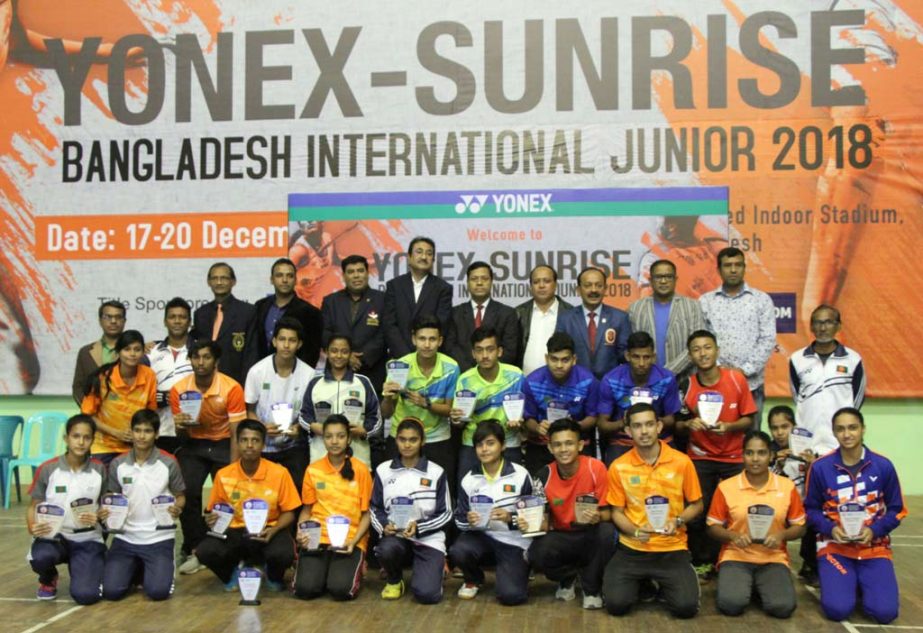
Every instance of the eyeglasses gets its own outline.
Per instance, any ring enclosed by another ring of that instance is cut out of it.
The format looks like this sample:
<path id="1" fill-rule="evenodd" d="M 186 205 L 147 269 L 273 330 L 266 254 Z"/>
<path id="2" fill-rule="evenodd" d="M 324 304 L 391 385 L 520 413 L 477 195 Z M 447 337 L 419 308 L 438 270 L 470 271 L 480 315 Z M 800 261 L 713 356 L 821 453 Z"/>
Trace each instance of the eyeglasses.
<path id="1" fill-rule="evenodd" d="M 660 274 L 658 275 L 652 275 L 652 279 L 655 281 L 670 281 L 676 278 L 676 274 Z"/>

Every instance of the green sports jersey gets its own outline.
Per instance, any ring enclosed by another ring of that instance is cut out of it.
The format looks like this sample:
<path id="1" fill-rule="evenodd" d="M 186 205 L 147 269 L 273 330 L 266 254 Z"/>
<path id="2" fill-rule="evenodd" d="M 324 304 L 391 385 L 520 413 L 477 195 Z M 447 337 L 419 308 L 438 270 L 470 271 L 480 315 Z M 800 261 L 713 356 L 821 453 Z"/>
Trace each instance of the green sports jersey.
<path id="1" fill-rule="evenodd" d="M 524 376 L 521 370 L 514 366 L 500 363 L 497 378 L 491 383 L 482 378 L 476 367 L 464 372 L 459 378 L 454 391 L 469 390 L 477 394 L 477 400 L 470 420 L 464 429 L 462 443 L 467 446 L 473 446 L 473 436 L 478 423 L 490 419 L 496 419 L 503 425 L 506 435 L 505 447 L 517 447 L 522 444 L 519 430 L 510 431 L 507 427 L 507 419 L 502 404 L 504 395 L 522 393 Z"/>
<path id="2" fill-rule="evenodd" d="M 443 403 L 451 401 L 454 397 L 454 388 L 460 372 L 458 365 L 453 359 L 441 353 L 437 354 L 434 367 L 430 376 L 424 376 L 420 369 L 415 351 L 397 360 L 410 364 L 410 369 L 405 389 L 409 391 L 421 392 L 434 403 Z M 426 442 L 432 443 L 451 439 L 450 423 L 447 417 L 441 416 L 415 405 L 401 396 L 398 396 L 393 416 L 390 434 L 394 436 L 398 422 L 406 417 L 416 417 L 423 422 Z"/>

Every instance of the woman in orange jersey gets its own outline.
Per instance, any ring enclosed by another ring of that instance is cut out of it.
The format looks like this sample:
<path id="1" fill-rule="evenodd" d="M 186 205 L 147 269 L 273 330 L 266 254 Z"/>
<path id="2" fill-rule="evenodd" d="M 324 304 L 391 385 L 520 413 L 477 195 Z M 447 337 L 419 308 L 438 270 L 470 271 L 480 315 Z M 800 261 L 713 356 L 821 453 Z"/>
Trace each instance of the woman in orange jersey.
<path id="1" fill-rule="evenodd" d="M 796 608 L 796 597 L 790 571 L 786 543 L 801 537 L 805 530 L 805 510 L 793 481 L 770 472 L 773 455 L 770 437 L 762 431 L 751 430 L 744 436 L 744 472 L 719 483 L 707 515 L 708 535 L 722 544 L 718 565 L 717 606 L 722 613 L 734 616 L 742 614 L 750 602 L 754 590 L 758 593 L 763 610 L 773 617 L 788 618 Z"/>
<path id="2" fill-rule="evenodd" d="M 327 455 L 309 465 L 302 487 L 302 500 L 304 504 L 298 523 L 299 558 L 295 576 L 294 591 L 296 596 L 305 599 L 315 598 L 327 591 L 336 600 L 349 600 L 355 598 L 360 588 L 370 523 L 369 507 L 372 488 L 372 479 L 368 468 L 351 454 L 349 421 L 344 415 L 332 414 L 323 422 L 323 436 Z M 320 529 L 319 540 L 311 535 Z"/>
<path id="3" fill-rule="evenodd" d="M 101 366 L 90 376 L 84 389 L 84 398 L 81 405 L 81 412 L 92 416 L 96 422 L 95 438 L 91 450 L 92 456 L 107 465 L 117 455 L 129 450 L 131 441 L 130 419 L 137 410 L 145 408 L 156 411 L 156 376 L 149 366 L 141 364 L 145 351 L 145 342 L 141 333 L 135 330 L 126 330 L 118 337 L 115 348 L 119 360 Z"/>

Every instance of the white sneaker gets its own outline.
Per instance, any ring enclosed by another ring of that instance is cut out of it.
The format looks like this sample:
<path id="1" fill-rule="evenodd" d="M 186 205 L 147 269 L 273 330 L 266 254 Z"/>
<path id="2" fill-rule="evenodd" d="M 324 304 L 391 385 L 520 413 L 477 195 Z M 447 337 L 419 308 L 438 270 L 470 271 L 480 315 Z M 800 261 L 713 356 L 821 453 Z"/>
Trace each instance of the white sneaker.
<path id="1" fill-rule="evenodd" d="M 457 595 L 460 599 L 469 600 L 474 599 L 477 595 L 479 591 L 478 585 L 471 583 L 463 583 L 459 589 Z"/>
<path id="2" fill-rule="evenodd" d="M 584 595 L 582 605 L 583 609 L 592 610 L 603 609 L 603 602 L 601 596 L 597 595 Z"/>
<path id="3" fill-rule="evenodd" d="M 576 597 L 575 584 L 576 586 L 576 577 L 568 583 L 560 582 L 554 596 L 557 600 L 568 601 L 573 601 Z"/>
<path id="4" fill-rule="evenodd" d="M 194 553 L 185 559 L 178 569 L 180 574 L 189 575 L 197 572 L 205 567 L 198 559 Z"/>

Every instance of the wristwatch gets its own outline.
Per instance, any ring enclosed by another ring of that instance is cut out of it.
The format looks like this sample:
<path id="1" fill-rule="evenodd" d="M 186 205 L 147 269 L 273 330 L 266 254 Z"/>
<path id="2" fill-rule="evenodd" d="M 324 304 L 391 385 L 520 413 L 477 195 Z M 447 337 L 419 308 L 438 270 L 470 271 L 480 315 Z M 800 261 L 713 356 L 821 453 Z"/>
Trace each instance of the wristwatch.
<path id="1" fill-rule="evenodd" d="M 686 522 L 682 517 L 676 517 L 675 521 L 676 527 L 677 529 L 683 526 Z"/>
<path id="2" fill-rule="evenodd" d="M 424 396 L 424 403 L 423 408 L 428 411 L 430 410 L 431 405 L 431 401 L 429 397 L 428 396 Z"/>

